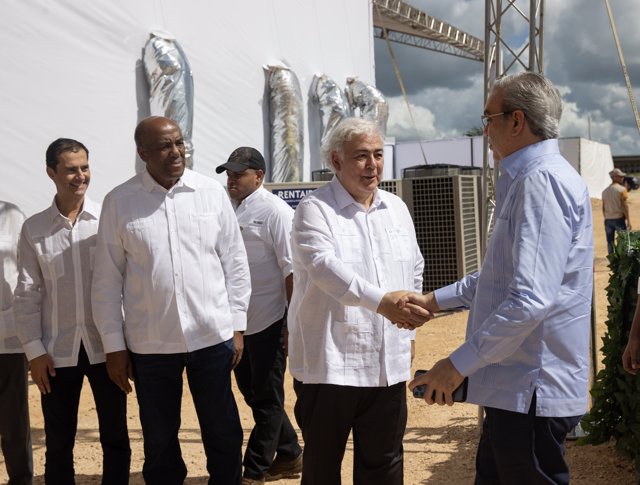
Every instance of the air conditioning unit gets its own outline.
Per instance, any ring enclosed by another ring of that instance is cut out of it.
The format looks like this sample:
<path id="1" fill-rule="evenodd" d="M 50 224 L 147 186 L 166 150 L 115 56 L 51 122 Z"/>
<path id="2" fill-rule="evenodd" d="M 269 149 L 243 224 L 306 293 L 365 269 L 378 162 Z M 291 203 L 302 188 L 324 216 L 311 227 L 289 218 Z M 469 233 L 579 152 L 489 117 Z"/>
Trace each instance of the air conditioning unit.
<path id="1" fill-rule="evenodd" d="M 477 175 L 453 175 L 410 178 L 403 179 L 403 197 L 411 212 L 416 232 L 417 240 L 425 261 L 425 268 L 423 278 L 423 291 L 431 291 L 455 282 L 467 274 L 478 270 L 481 262 L 480 239 L 479 184 Z"/>

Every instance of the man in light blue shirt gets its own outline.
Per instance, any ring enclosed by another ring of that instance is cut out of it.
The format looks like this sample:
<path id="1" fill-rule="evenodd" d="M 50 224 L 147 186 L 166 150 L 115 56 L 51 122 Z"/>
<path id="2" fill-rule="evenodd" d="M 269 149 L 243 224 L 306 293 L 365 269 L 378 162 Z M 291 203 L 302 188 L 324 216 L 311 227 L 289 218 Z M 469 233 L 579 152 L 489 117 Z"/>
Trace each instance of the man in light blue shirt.
<path id="1" fill-rule="evenodd" d="M 558 90 L 542 75 L 526 72 L 496 80 L 486 104 L 483 117 L 484 133 L 499 165 L 500 175 L 496 189 L 496 222 L 481 271 L 429 294 L 411 297 L 409 301 L 431 311 L 460 307 L 470 308 L 465 342 L 448 357 L 436 363 L 430 372 L 412 381 L 410 388 L 426 383 L 425 401 L 430 404 L 452 404 L 452 391 L 469 376 L 468 401 L 485 406 L 486 416 L 476 458 L 476 484 L 546 483 L 569 484 L 569 474 L 564 458 L 564 442 L 567 434 L 587 411 L 590 319 L 593 261 L 593 235 L 590 198 L 585 184 L 580 176 L 560 154 L 556 138 L 562 107 Z"/>

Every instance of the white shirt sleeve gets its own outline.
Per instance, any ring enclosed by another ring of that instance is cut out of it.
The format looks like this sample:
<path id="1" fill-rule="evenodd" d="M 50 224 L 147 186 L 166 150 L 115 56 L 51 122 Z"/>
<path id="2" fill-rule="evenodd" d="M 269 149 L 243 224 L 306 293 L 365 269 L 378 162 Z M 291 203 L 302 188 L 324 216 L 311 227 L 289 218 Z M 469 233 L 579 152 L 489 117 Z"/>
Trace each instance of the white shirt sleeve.
<path id="1" fill-rule="evenodd" d="M 46 349 L 42 341 L 42 317 L 41 313 L 42 299 L 42 290 L 45 286 L 37 255 L 25 224 L 23 225 L 18 248 L 18 261 L 19 269 L 18 282 L 15 292 L 14 306 L 15 304 L 16 332 L 25 352 L 26 357 L 30 361 L 37 357 L 46 354 Z"/>

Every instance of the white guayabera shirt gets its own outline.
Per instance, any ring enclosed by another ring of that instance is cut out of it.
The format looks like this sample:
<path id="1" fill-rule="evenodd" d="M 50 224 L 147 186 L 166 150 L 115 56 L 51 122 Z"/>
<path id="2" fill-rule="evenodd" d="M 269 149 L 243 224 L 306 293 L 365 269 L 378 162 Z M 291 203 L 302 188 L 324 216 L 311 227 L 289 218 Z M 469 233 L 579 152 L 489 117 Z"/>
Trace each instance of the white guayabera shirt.
<path id="1" fill-rule="evenodd" d="M 232 338 L 234 330 L 243 331 L 246 327 L 246 315 L 251 289 L 247 256 L 234 212 L 225 190 L 217 181 L 189 170 L 168 190 L 157 183 L 145 170 L 113 190 L 105 197 L 98 236 L 96 266 L 92 291 L 94 316 L 107 353 L 126 349 L 143 354 L 155 353 L 164 354 L 190 352 L 221 343 Z"/>
<path id="2" fill-rule="evenodd" d="M 19 275 L 15 295 L 15 310 L 17 333 L 29 361 L 46 353 L 53 359 L 55 367 L 68 367 L 77 365 L 80 346 L 82 341 L 91 364 L 104 362 L 105 358 L 101 341 L 92 317 L 90 291 L 100 206 L 85 197 L 82 210 L 74 224 L 60 213 L 54 201 L 49 208 L 27 219 L 23 226 L 19 244 Z"/>
<path id="3" fill-rule="evenodd" d="M 396 196 L 378 188 L 368 210 L 354 199 L 335 177 L 332 181 L 308 195 L 296 208 L 292 234 L 294 290 L 288 318 L 290 370 L 293 376 L 306 384 L 321 383 L 365 387 L 388 386 L 410 379 L 410 350 L 414 332 L 398 328 L 376 311 L 385 293 L 397 290 L 421 291 L 424 262 L 417 243 L 413 223 L 406 205 Z"/>
<path id="4" fill-rule="evenodd" d="M 13 310 L 13 291 L 16 285 L 17 277 L 17 247 L 20 233 L 25 217 L 18 207 L 11 203 L 0 201 L 0 258 L 2 258 L 2 280 L 0 280 L 0 353 L 22 353 L 23 349 L 16 335 L 15 324 Z"/>

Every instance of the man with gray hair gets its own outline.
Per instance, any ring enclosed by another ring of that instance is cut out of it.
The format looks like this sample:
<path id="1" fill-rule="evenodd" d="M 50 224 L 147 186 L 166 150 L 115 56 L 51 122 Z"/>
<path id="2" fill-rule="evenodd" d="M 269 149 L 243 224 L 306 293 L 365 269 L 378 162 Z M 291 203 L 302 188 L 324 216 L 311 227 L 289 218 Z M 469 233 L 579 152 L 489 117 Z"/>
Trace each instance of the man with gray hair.
<path id="1" fill-rule="evenodd" d="M 590 318 L 593 276 L 593 231 L 589 193 L 582 178 L 560 154 L 557 139 L 562 106 L 558 90 L 541 74 L 524 72 L 496 80 L 485 105 L 483 117 L 484 131 L 496 160 L 500 160 L 500 175 L 496 189 L 496 222 L 481 270 L 433 293 L 409 296 L 405 305 L 413 309 L 415 304 L 432 312 L 459 307 L 470 307 L 466 339 L 449 357 L 438 361 L 428 373 L 413 380 L 409 387 L 425 384 L 425 400 L 430 404 L 453 404 L 452 392 L 469 376 L 468 401 L 485 407 L 486 415 L 476 457 L 476 485 L 497 484 L 569 484 L 569 471 L 563 455 L 566 434 L 576 426 L 587 409 L 588 387 Z"/>
<path id="2" fill-rule="evenodd" d="M 423 259 L 418 246 L 412 221 L 406 205 L 398 197 L 378 188 L 384 163 L 382 135 L 377 123 L 359 118 L 347 118 L 336 127 L 323 147 L 324 158 L 335 174 L 333 180 L 304 198 L 295 211 L 292 234 L 294 289 L 288 318 L 290 367 L 297 399 L 294 411 L 305 442 L 301 484 L 306 485 L 341 484 L 341 463 L 349 433 L 353 432 L 354 448 L 353 484 L 399 485 L 403 483 L 403 438 L 407 416 L 405 381 L 409 379 L 413 332 L 394 326 L 391 322 L 403 322 L 417 326 L 425 322 L 425 318 L 398 308 L 396 300 L 408 290 L 421 291 L 422 285 Z"/>

